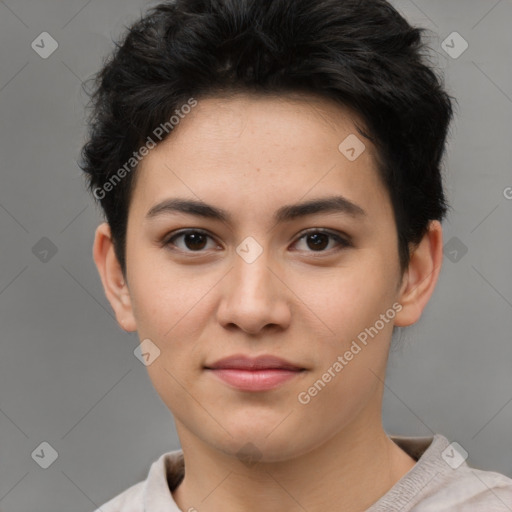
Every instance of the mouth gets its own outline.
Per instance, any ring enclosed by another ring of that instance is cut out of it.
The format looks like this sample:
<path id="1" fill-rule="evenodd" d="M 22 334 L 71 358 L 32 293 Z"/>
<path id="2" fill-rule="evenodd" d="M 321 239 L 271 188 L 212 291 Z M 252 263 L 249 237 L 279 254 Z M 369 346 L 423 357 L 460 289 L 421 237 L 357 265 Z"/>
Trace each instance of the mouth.
<path id="1" fill-rule="evenodd" d="M 238 390 L 247 391 L 267 391 L 278 387 L 304 373 L 306 369 L 295 364 L 277 357 L 266 355 L 253 358 L 243 355 L 234 355 L 220 360 L 212 364 L 204 366 L 204 369 L 225 383 Z"/>

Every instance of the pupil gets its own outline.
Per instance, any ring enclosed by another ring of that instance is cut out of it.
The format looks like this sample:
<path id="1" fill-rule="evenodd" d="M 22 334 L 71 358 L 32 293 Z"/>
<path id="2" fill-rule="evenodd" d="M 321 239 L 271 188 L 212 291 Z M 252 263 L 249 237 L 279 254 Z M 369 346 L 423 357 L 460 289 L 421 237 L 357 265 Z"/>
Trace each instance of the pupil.
<path id="1" fill-rule="evenodd" d="M 204 235 L 196 233 L 190 233 L 185 235 L 185 240 L 186 246 L 190 249 L 200 249 L 204 247 L 205 238 L 206 238 Z"/>
<path id="2" fill-rule="evenodd" d="M 313 234 L 308 236 L 308 246 L 312 249 L 321 249 L 325 248 L 328 244 L 328 237 L 326 234 L 320 233 L 316 233 L 318 234 Z M 313 246 L 309 245 L 309 241 L 313 241 Z"/>

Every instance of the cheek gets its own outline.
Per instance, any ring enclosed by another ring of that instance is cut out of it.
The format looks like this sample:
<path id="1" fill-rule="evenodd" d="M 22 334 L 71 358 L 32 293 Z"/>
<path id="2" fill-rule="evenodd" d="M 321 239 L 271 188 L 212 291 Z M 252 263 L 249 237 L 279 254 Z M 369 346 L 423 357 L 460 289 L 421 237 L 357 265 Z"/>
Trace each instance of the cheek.
<path id="1" fill-rule="evenodd" d="M 304 306 L 304 312 L 314 319 L 315 325 L 310 322 L 303 330 L 313 337 L 312 342 L 316 348 L 316 367 L 313 382 L 317 379 L 328 382 L 329 392 L 322 391 L 325 400 L 342 400 L 347 403 L 359 402 L 366 392 L 373 393 L 376 377 L 372 372 L 380 375 L 385 367 L 392 333 L 395 311 L 392 307 L 394 301 L 393 284 L 388 273 L 380 269 L 379 265 L 366 263 L 362 257 L 359 265 L 336 270 L 329 279 L 307 281 L 300 289 L 305 298 L 304 302 L 317 314 L 314 318 Z M 337 371 L 333 366 L 337 361 L 343 366 L 342 370 Z M 321 377 L 330 369 L 337 377 L 327 376 Z M 343 358 L 342 363 L 338 361 L 339 355 Z"/>
<path id="2" fill-rule="evenodd" d="M 198 313 L 204 305 L 202 300 L 214 284 L 211 278 L 206 278 L 195 275 L 190 271 L 171 270 L 170 265 L 163 265 L 147 259 L 138 265 L 132 265 L 132 273 L 130 283 L 132 305 L 137 324 L 137 329 L 141 336 L 152 337 L 166 343 L 167 339 L 173 337 L 175 332 L 196 326 Z"/>
<path id="3" fill-rule="evenodd" d="M 204 324 L 212 315 L 211 297 L 208 293 L 215 284 L 214 276 L 205 276 L 193 275 L 191 270 L 169 272 L 169 267 L 146 264 L 140 267 L 132 266 L 133 276 L 131 286 L 132 303 L 140 341 L 148 338 L 159 347 L 160 354 L 153 364 L 147 367 L 148 373 L 155 387 L 167 404 L 178 400 L 183 394 L 183 390 L 178 383 L 187 384 L 197 378 L 204 362 Z"/>
<path id="4" fill-rule="evenodd" d="M 377 270 L 377 265 L 365 264 L 361 257 L 359 263 L 343 268 L 338 268 L 327 274 L 319 274 L 308 276 L 295 276 L 292 288 L 301 301 L 299 306 L 302 310 L 301 317 L 308 319 L 308 323 L 314 322 L 320 330 L 313 333 L 334 341 L 330 343 L 340 349 L 339 345 L 348 342 L 361 331 L 373 324 L 391 305 L 393 301 L 392 288 L 386 272 Z"/>

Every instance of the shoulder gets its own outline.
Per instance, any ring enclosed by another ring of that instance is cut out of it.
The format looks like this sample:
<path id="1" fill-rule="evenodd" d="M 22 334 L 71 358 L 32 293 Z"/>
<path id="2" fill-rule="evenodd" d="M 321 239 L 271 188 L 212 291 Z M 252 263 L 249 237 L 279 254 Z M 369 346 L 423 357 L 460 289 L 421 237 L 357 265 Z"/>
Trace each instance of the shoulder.
<path id="1" fill-rule="evenodd" d="M 177 486 L 183 477 L 184 473 L 184 467 L 183 454 L 182 450 L 175 450 L 163 454 L 156 460 L 152 464 L 147 476 L 146 480 L 136 483 L 98 508 L 93 512 L 147 512 L 161 509 L 165 509 L 170 511 L 179 510 L 173 500 L 171 490 Z"/>
<path id="2" fill-rule="evenodd" d="M 143 500 L 145 481 L 138 482 L 140 483 L 135 484 L 124 491 L 104 504 L 93 512 L 144 512 L 144 506 Z"/>
<path id="3" fill-rule="evenodd" d="M 467 512 L 477 510 L 484 510 L 488 512 L 510 512 L 512 508 L 512 479 L 500 473 L 473 468 L 467 462 L 468 453 L 456 442 L 450 443 L 444 436 L 437 434 L 432 443 L 419 460 L 418 469 L 433 478 L 420 493 L 421 498 L 412 510 L 420 512 L 434 509 L 440 512 L 451 511 Z"/>
<path id="4" fill-rule="evenodd" d="M 385 496 L 368 510 L 372 512 L 392 511 L 411 512 L 471 512 L 477 510 L 485 510 L 485 512 L 512 512 L 512 479 L 500 473 L 475 469 L 466 463 L 467 453 L 458 443 L 450 443 L 443 435 L 437 434 L 432 438 L 419 438 L 391 437 L 395 442 L 410 455 L 417 460 L 416 464 Z"/>
<path id="5" fill-rule="evenodd" d="M 477 510 L 484 510 L 488 512 L 508 512 L 512 510 L 512 480 L 504 475 L 495 472 L 476 469 L 465 464 L 450 473 L 440 473 L 433 479 L 431 487 L 427 488 L 417 508 L 411 509 L 419 512 L 431 510 L 434 505 L 437 511 L 454 511 L 467 512 Z"/>

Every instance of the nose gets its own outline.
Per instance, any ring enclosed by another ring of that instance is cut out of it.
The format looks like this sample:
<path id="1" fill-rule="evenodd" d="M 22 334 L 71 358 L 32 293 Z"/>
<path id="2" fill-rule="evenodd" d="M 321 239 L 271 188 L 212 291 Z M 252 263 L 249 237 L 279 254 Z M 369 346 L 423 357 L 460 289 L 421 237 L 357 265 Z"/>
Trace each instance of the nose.
<path id="1" fill-rule="evenodd" d="M 249 334 L 255 335 L 263 331 L 285 329 L 289 325 L 291 317 L 290 304 L 290 291 L 285 284 L 277 266 L 271 262 L 266 250 L 254 261 L 249 263 L 237 254 L 234 255 L 234 264 L 232 269 L 223 280 L 222 296 L 217 312 L 218 321 L 225 328 L 232 329 L 236 327 Z"/>

